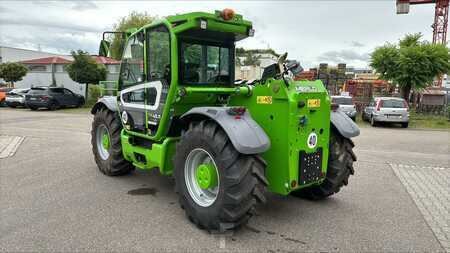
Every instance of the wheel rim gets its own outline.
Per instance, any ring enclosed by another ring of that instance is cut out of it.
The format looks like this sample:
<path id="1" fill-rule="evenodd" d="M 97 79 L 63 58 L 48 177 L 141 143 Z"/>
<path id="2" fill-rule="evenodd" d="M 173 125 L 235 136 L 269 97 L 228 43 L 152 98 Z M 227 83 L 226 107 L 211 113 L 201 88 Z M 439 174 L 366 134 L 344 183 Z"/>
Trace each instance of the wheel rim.
<path id="1" fill-rule="evenodd" d="M 103 160 L 107 160 L 109 158 L 110 140 L 110 136 L 109 132 L 107 128 L 104 124 L 97 126 L 96 133 L 96 141 L 98 152 L 100 156 Z"/>
<path id="2" fill-rule="evenodd" d="M 217 198 L 220 186 L 220 182 L 216 164 L 211 155 L 205 150 L 200 148 L 196 148 L 189 153 L 186 159 L 184 171 L 186 187 L 191 197 L 195 203 L 203 207 L 211 206 Z"/>

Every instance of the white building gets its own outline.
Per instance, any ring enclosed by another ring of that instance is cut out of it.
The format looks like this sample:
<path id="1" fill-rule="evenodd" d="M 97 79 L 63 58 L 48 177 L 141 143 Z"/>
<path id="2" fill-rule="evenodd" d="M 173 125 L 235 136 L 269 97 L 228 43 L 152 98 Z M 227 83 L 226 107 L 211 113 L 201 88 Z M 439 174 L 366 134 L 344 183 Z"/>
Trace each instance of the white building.
<path id="1" fill-rule="evenodd" d="M 246 66 L 242 66 L 242 64 L 245 60 L 245 57 L 238 57 L 237 61 L 240 61 L 241 65 L 236 65 L 235 68 L 235 79 L 243 79 L 247 80 L 256 79 L 260 79 L 264 70 L 264 68 L 272 64 L 277 62 L 278 57 L 274 55 L 269 53 L 262 53 L 258 54 L 254 54 L 256 55 L 254 56 L 258 58 L 259 64 L 257 65 Z"/>
<path id="2" fill-rule="evenodd" d="M 76 93 L 81 95 L 85 95 L 85 84 L 81 84 L 73 81 L 65 70 L 65 66 L 73 61 L 73 57 L 69 55 L 61 55 L 37 51 L 22 49 L 7 47 L 0 47 L 0 63 L 11 62 L 18 62 L 23 64 L 29 68 L 27 75 L 22 80 L 15 83 L 15 88 L 27 88 L 39 86 L 49 86 L 55 82 L 57 86 L 67 88 Z M 98 64 L 104 64 L 107 69 L 107 76 L 106 80 L 117 80 L 120 66 L 120 62 L 108 57 L 92 56 Z"/>

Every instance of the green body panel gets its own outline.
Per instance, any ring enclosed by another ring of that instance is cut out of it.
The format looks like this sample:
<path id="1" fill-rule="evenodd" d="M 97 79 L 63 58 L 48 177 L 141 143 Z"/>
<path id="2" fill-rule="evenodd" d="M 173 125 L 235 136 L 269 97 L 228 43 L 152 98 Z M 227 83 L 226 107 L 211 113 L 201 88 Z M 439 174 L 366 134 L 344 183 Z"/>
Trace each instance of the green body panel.
<path id="1" fill-rule="evenodd" d="M 161 174 L 166 175 L 171 175 L 173 170 L 173 165 L 171 159 L 175 152 L 176 141 L 180 138 L 173 138 L 169 137 L 165 139 L 162 143 L 153 143 L 150 148 L 140 146 L 132 144 L 133 136 L 128 135 L 125 131 L 122 131 L 121 136 L 121 141 L 122 145 L 123 155 L 125 159 L 131 161 L 133 165 L 140 169 L 150 169 L 158 167 Z M 145 163 L 142 159 L 138 156 L 145 157 Z"/>
<path id="2" fill-rule="evenodd" d="M 257 85 L 253 88 L 251 97 L 234 96 L 230 100 L 229 105 L 236 106 L 244 106 L 249 110 L 252 117 L 264 130 L 271 142 L 271 148 L 262 155 L 267 163 L 266 175 L 269 182 L 269 190 L 281 194 L 287 194 L 291 191 L 297 189 L 307 186 L 299 183 L 299 151 L 303 150 L 309 153 L 315 152 L 319 148 L 323 149 L 322 170 L 325 176 L 326 172 L 328 152 L 328 145 L 330 126 L 330 101 L 326 90 L 321 81 L 301 81 L 291 82 L 288 89 L 282 80 L 272 80 L 267 81 L 264 85 Z M 307 138 L 311 132 L 315 132 L 319 138 L 315 149 L 310 149 L 307 144 Z M 308 108 L 307 103 L 308 99 L 320 99 L 320 107 Z M 271 103 L 258 103 L 258 96 L 262 96 L 271 97 Z M 306 115 L 307 121 L 305 125 L 300 125 L 300 119 Z M 301 100 L 306 104 L 300 109 L 298 105 Z M 305 87 L 306 91 L 297 91 L 298 87 Z M 295 187 L 292 187 L 292 181 L 296 181 Z M 321 183 L 321 179 L 315 183 Z"/>
<path id="3" fill-rule="evenodd" d="M 148 28 L 164 25 L 168 28 L 170 36 L 171 74 L 171 83 L 157 132 L 153 135 L 129 131 L 125 127 L 121 134 L 121 138 L 124 157 L 140 169 L 151 169 L 157 167 L 163 175 L 170 175 L 173 171 L 172 159 L 175 153 L 176 143 L 180 137 L 167 137 L 172 118 L 179 117 L 193 108 L 202 106 L 243 106 L 249 111 L 252 117 L 263 129 L 271 141 L 271 146 L 269 150 L 261 154 L 267 163 L 266 176 L 269 182 L 269 191 L 285 195 L 294 190 L 314 184 L 318 184 L 323 181 L 323 177 L 308 185 L 299 182 L 299 151 L 305 151 L 309 153 L 315 152 L 318 148 L 322 148 L 322 173 L 326 175 L 328 152 L 328 143 L 330 131 L 330 101 L 326 90 L 320 81 L 311 82 L 307 81 L 291 81 L 287 86 L 283 80 L 269 79 L 262 83 L 256 83 L 253 87 L 246 86 L 240 87 L 212 85 L 204 86 L 188 86 L 179 82 L 178 69 L 179 54 L 178 49 L 178 36 L 200 28 L 201 19 L 207 21 L 207 30 L 234 34 L 234 39 L 239 40 L 248 36 L 249 31 L 252 27 L 252 23 L 243 19 L 241 15 L 235 15 L 233 19 L 225 21 L 221 17 L 219 11 L 214 14 L 197 12 L 181 15 L 171 16 L 143 27 L 134 33 L 146 32 Z M 310 149 L 307 144 L 308 136 L 314 131 L 319 138 L 316 147 Z M 204 187 L 214 184 L 214 178 L 209 178 L 205 176 L 209 170 L 205 165 L 202 180 L 208 179 Z M 320 107 L 308 108 L 308 101 L 312 99 L 320 100 Z M 147 77 L 147 53 L 145 48 L 144 55 L 144 72 Z M 147 145 L 137 145 L 135 139 L 146 140 Z M 304 107 L 299 107 L 299 103 L 304 103 Z"/>

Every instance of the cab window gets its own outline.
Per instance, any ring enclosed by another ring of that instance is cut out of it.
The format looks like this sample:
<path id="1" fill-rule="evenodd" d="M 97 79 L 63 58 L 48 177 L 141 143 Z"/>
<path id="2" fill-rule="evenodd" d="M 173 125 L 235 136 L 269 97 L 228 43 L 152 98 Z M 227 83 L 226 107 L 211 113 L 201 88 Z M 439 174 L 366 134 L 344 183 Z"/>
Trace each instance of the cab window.
<path id="1" fill-rule="evenodd" d="M 144 53 L 143 34 L 141 37 L 139 34 L 129 38 L 128 42 L 123 54 L 121 67 L 120 82 L 123 88 L 124 88 L 143 82 L 145 78 L 144 73 Z"/>
<path id="2" fill-rule="evenodd" d="M 183 41 L 181 44 L 181 57 L 180 61 L 181 71 L 181 79 L 184 84 L 219 84 L 230 85 L 233 77 L 231 62 L 231 58 L 233 57 L 231 48 L 207 43 L 187 42 Z"/>
<path id="3" fill-rule="evenodd" d="M 165 26 L 160 26 L 149 30 L 148 41 L 149 55 L 148 53 L 149 65 L 149 74 L 150 80 L 165 80 L 170 84 L 170 37 L 169 32 Z"/>

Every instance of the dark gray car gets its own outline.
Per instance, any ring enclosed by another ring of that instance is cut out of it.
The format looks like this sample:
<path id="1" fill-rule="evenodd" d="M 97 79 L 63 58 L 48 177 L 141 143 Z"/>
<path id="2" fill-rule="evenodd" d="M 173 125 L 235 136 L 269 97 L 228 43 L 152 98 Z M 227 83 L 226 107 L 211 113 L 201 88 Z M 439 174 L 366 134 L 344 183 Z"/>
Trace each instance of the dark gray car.
<path id="1" fill-rule="evenodd" d="M 26 106 L 32 110 L 36 110 L 39 108 L 47 108 L 53 110 L 63 107 L 79 107 L 84 104 L 84 100 L 83 96 L 76 94 L 69 90 L 65 88 L 55 87 L 35 87 L 30 90 L 25 97 L 25 102 Z"/>
<path id="2" fill-rule="evenodd" d="M 409 112 L 407 102 L 403 98 L 393 97 L 376 97 L 371 100 L 369 104 L 364 110 L 362 114 L 362 120 L 370 122 L 372 126 L 375 126 L 379 123 L 385 122 L 394 123 L 400 123 L 402 127 L 407 128 L 409 123 Z"/>

